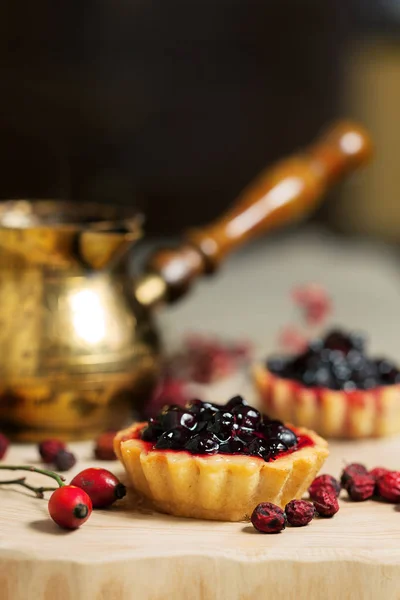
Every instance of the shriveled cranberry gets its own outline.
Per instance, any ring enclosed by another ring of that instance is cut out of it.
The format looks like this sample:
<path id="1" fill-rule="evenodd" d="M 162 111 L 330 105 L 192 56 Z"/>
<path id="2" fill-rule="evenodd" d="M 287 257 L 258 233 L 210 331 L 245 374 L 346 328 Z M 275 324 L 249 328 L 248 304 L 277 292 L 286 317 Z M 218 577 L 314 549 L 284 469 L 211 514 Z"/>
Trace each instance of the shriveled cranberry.
<path id="1" fill-rule="evenodd" d="M 54 463 L 57 470 L 61 472 L 64 472 L 69 470 L 75 465 L 77 461 L 75 455 L 71 452 L 65 449 L 60 449 L 57 453 L 54 459 Z"/>
<path id="2" fill-rule="evenodd" d="M 0 460 L 4 458 L 6 454 L 10 443 L 8 439 L 4 434 L 0 433 Z"/>
<path id="3" fill-rule="evenodd" d="M 309 493 L 312 498 L 315 491 L 320 488 L 329 488 L 333 489 L 337 498 L 339 496 L 341 489 L 340 483 L 332 476 L 327 474 L 323 474 L 314 479 L 309 489 Z"/>
<path id="4" fill-rule="evenodd" d="M 335 494 L 332 489 L 319 487 L 321 488 L 316 489 L 312 498 L 313 503 L 316 510 L 320 516 L 327 517 L 331 517 L 338 512 L 339 506 L 337 498 Z"/>
<path id="5" fill-rule="evenodd" d="M 389 472 L 389 470 L 385 468 L 381 467 L 375 467 L 375 468 L 369 471 L 369 475 L 370 475 L 375 479 L 376 483 L 380 477 Z"/>
<path id="6" fill-rule="evenodd" d="M 89 496 L 92 502 L 93 508 L 105 508 L 111 505 L 117 500 L 122 499 L 126 494 L 126 487 L 108 470 L 100 468 L 87 468 L 73 478 L 70 485 L 83 489 Z"/>
<path id="7" fill-rule="evenodd" d="M 286 505 L 285 510 L 286 517 L 289 524 L 296 527 L 306 526 L 307 524 L 311 522 L 315 515 L 315 508 L 313 504 L 309 502 L 301 500 L 292 500 Z"/>
<path id="8" fill-rule="evenodd" d="M 364 475 L 368 472 L 365 466 L 361 464 L 357 463 L 351 463 L 344 468 L 341 475 L 341 480 L 340 480 L 342 487 L 346 489 L 346 486 L 350 479 L 356 475 Z"/>
<path id="9" fill-rule="evenodd" d="M 355 475 L 347 482 L 346 487 L 349 497 L 354 501 L 364 501 L 371 498 L 374 494 L 375 488 L 375 480 L 369 473 L 364 475 Z"/>
<path id="10" fill-rule="evenodd" d="M 378 479 L 377 484 L 377 488 L 378 492 L 381 497 L 389 502 L 396 503 L 400 502 L 400 471 L 392 471 L 384 474 Z"/>
<path id="11" fill-rule="evenodd" d="M 41 442 L 38 447 L 39 453 L 43 461 L 47 464 L 53 463 L 56 455 L 60 450 L 64 450 L 66 447 L 65 443 L 57 439 L 46 439 Z"/>
<path id="12" fill-rule="evenodd" d="M 155 449 L 160 450 L 170 449 L 173 450 L 182 450 L 190 437 L 190 432 L 186 427 L 180 426 L 165 432 L 161 435 L 155 445 Z"/>
<path id="13" fill-rule="evenodd" d="M 231 435 L 235 420 L 233 415 L 229 412 L 218 412 L 213 415 L 211 419 L 207 424 L 207 430 L 214 434 L 221 440 L 227 441 Z"/>
<path id="14" fill-rule="evenodd" d="M 213 453 L 218 451 L 219 447 L 219 443 L 218 439 L 214 434 L 207 432 L 202 432 L 188 439 L 185 445 L 185 449 L 192 453 L 201 454 L 208 454 Z"/>
<path id="15" fill-rule="evenodd" d="M 227 411 L 232 411 L 235 407 L 240 406 L 245 406 L 248 404 L 247 403 L 242 396 L 238 395 L 232 398 L 227 402 L 225 407 Z"/>
<path id="16" fill-rule="evenodd" d="M 238 405 L 232 409 L 232 413 L 235 417 L 235 421 L 240 428 L 244 428 L 248 429 L 253 430 L 257 429 L 261 422 L 261 416 L 260 412 L 256 409 L 250 406 Z"/>
<path id="17" fill-rule="evenodd" d="M 254 527 L 259 531 L 263 533 L 278 533 L 285 529 L 286 523 L 285 512 L 279 507 L 269 502 L 265 502 L 257 505 L 251 516 L 251 521 Z"/>
<path id="18" fill-rule="evenodd" d="M 117 459 L 116 455 L 114 451 L 114 439 L 117 431 L 108 431 L 99 435 L 96 440 L 94 452 L 95 456 L 98 460 L 115 460 Z"/>
<path id="19" fill-rule="evenodd" d="M 183 426 L 189 429 L 194 429 L 197 423 L 197 419 L 194 414 L 193 414 L 186 409 L 180 406 L 174 405 L 169 405 L 164 408 L 159 414 L 157 418 L 163 430 L 166 431 L 172 429 L 176 427 Z"/>

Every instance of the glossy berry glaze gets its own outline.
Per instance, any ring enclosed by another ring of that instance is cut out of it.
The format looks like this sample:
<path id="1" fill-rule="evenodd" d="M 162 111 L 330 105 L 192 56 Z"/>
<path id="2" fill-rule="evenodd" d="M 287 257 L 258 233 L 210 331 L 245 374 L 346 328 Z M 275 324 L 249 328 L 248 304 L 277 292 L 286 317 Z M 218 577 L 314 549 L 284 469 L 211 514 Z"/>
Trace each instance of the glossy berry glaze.
<path id="1" fill-rule="evenodd" d="M 313 439 L 305 435 L 299 435 L 295 429 L 289 429 L 281 421 L 271 420 L 256 409 L 248 405 L 242 397 L 236 396 L 224 405 L 217 405 L 195 399 L 184 406 L 167 405 L 156 417 L 151 419 L 139 430 L 135 431 L 134 436 L 142 440 L 148 450 L 173 451 L 185 451 L 195 455 L 231 454 L 236 455 L 249 455 L 262 459 L 267 462 L 305 447 L 314 445 Z"/>
<path id="2" fill-rule="evenodd" d="M 384 386 L 400 383 L 400 373 L 396 366 L 389 360 L 382 358 L 375 359 L 367 357 L 365 351 L 365 339 L 358 334 L 339 331 L 331 331 L 322 339 L 318 339 L 311 342 L 303 353 L 289 358 L 272 358 L 267 361 L 267 367 L 270 373 L 284 379 L 289 379 L 298 383 L 305 387 L 320 388 L 350 392 L 357 390 L 372 390 Z"/>

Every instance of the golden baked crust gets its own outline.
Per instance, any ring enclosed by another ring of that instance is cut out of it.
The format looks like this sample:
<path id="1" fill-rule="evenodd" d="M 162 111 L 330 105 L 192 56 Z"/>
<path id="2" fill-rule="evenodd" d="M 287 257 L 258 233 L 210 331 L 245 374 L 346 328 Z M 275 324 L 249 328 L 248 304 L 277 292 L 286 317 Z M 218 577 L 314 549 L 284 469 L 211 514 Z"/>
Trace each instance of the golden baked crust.
<path id="1" fill-rule="evenodd" d="M 258 391 L 262 408 L 271 418 L 282 420 L 288 420 L 296 426 L 303 426 L 314 430 L 325 437 L 353 439 L 357 438 L 380 437 L 400 433 L 400 384 L 389 385 L 372 390 L 338 391 L 327 389 L 317 389 L 304 386 L 300 383 L 289 379 L 284 379 L 272 374 L 267 368 L 261 365 L 254 365 L 253 370 L 253 380 Z"/>
<path id="2" fill-rule="evenodd" d="M 295 430 L 297 433 L 309 436 L 315 445 L 305 447 L 270 462 L 251 456 L 218 454 L 205 456 L 193 455 L 185 451 L 177 452 L 148 449 L 148 444 L 137 438 L 131 439 L 145 424 L 139 423 L 116 434 L 114 444 L 115 452 L 122 463 L 135 489 L 149 499 L 158 510 L 177 516 L 228 521 L 239 521 L 248 518 L 257 504 L 264 501 L 273 503 L 283 507 L 292 499 L 301 497 L 314 479 L 328 455 L 327 442 L 314 433 L 304 429 Z"/>

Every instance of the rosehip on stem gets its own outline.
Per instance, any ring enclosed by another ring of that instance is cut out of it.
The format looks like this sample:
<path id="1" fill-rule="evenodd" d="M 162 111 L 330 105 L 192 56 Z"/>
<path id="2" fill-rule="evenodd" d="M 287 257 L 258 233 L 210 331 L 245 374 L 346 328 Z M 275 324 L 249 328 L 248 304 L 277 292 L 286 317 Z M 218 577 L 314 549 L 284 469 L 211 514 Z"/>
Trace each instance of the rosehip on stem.
<path id="1" fill-rule="evenodd" d="M 55 490 L 50 498 L 48 505 L 49 514 L 55 523 L 61 527 L 67 529 L 76 529 L 86 522 L 92 511 L 92 503 L 90 498 L 86 492 L 80 488 L 70 485 L 65 485 Z"/>
<path id="2" fill-rule="evenodd" d="M 76 475 L 71 482 L 71 486 L 76 486 L 84 490 L 91 499 L 94 508 L 104 508 L 109 506 L 126 495 L 126 487 L 108 470 L 101 468 L 88 468 Z"/>

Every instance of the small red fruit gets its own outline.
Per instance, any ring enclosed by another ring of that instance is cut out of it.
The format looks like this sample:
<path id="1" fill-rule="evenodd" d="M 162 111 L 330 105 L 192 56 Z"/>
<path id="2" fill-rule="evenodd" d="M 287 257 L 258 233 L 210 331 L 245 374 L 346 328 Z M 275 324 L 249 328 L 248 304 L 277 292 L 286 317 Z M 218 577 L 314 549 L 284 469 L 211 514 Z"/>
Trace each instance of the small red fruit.
<path id="1" fill-rule="evenodd" d="M 86 522 L 92 511 L 92 503 L 90 498 L 85 491 L 72 485 L 63 486 L 55 490 L 51 496 L 48 505 L 49 513 L 54 522 L 64 529 L 76 529 Z"/>
<path id="2" fill-rule="evenodd" d="M 314 518 L 315 514 L 315 509 L 313 504 L 309 502 L 301 500 L 292 500 L 286 505 L 285 510 L 286 517 L 289 524 L 296 527 L 306 526 Z"/>
<path id="3" fill-rule="evenodd" d="M 56 468 L 59 472 L 64 472 L 69 470 L 77 463 L 75 455 L 71 452 L 65 449 L 60 449 L 57 453 L 54 459 L 54 463 Z"/>
<path id="4" fill-rule="evenodd" d="M 265 502 L 257 505 L 252 514 L 251 521 L 254 527 L 259 531 L 263 533 L 278 533 L 284 529 L 286 524 L 286 520 L 284 512 L 281 508 L 271 503 Z"/>
<path id="5" fill-rule="evenodd" d="M 400 502 L 400 471 L 392 471 L 386 473 L 379 478 L 377 482 L 377 490 L 380 496 L 389 502 L 396 503 Z"/>
<path id="6" fill-rule="evenodd" d="M 113 444 L 116 433 L 115 431 L 109 431 L 103 433 L 96 439 L 94 452 L 95 456 L 98 460 L 116 460 L 117 458 L 115 454 Z"/>
<path id="7" fill-rule="evenodd" d="M 367 470 L 365 466 L 361 464 L 357 463 L 353 463 L 348 465 L 343 469 L 341 477 L 341 483 L 342 487 L 346 489 L 347 484 L 350 479 L 355 475 L 363 475 L 367 474 Z"/>
<path id="8" fill-rule="evenodd" d="M 6 454 L 10 443 L 8 439 L 4 434 L 0 433 L 0 460 L 3 459 Z"/>
<path id="9" fill-rule="evenodd" d="M 337 498 L 335 494 L 329 489 L 324 488 L 320 488 L 316 490 L 312 499 L 315 508 L 319 515 L 325 517 L 331 517 L 338 512 L 339 506 Z"/>
<path id="10" fill-rule="evenodd" d="M 388 469 L 381 467 L 375 467 L 375 468 L 370 471 L 369 470 L 369 475 L 371 475 L 375 480 L 376 482 L 382 476 L 387 473 L 390 472 Z"/>
<path id="11" fill-rule="evenodd" d="M 40 455 L 44 463 L 49 464 L 53 463 L 55 458 L 57 454 L 60 450 L 64 450 L 66 447 L 65 443 L 59 440 L 55 439 L 48 439 L 41 442 L 38 447 Z"/>
<path id="12" fill-rule="evenodd" d="M 109 506 L 126 495 L 126 487 L 108 470 L 100 468 L 88 468 L 76 475 L 71 482 L 71 485 L 76 486 L 84 490 L 92 500 L 93 508 L 104 508 Z"/>
<path id="13" fill-rule="evenodd" d="M 339 482 L 332 476 L 327 474 L 324 474 L 317 477 L 312 483 L 309 489 L 310 498 L 312 497 L 315 491 L 320 488 L 328 488 L 332 489 L 337 497 L 339 496 L 341 489 Z"/>
<path id="14" fill-rule="evenodd" d="M 363 475 L 354 475 L 347 483 L 347 491 L 350 498 L 355 501 L 364 501 L 370 498 L 374 495 L 375 487 L 375 481 L 374 477 L 369 474 Z"/>

